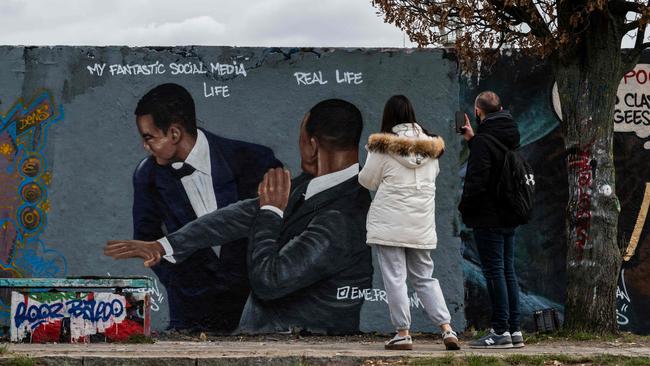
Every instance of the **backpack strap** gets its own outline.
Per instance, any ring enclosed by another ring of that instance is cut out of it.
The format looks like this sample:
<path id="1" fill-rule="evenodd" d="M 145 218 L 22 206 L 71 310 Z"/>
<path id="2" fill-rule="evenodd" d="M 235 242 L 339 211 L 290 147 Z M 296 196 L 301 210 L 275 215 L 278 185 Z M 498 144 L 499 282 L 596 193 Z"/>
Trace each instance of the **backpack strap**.
<path id="1" fill-rule="evenodd" d="M 488 138 L 488 140 L 490 140 L 503 150 L 506 151 L 506 152 L 511 150 L 495 137 L 489 134 L 485 133 L 484 133 L 480 135 L 480 136 Z"/>

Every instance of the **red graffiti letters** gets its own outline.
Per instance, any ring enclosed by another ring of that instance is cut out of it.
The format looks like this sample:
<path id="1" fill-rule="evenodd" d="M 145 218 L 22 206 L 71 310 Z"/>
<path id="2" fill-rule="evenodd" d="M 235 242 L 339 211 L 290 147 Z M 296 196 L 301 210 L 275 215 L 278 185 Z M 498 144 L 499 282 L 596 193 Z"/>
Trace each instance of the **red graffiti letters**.
<path id="1" fill-rule="evenodd" d="M 589 238 L 589 233 L 592 215 L 591 210 L 591 188 L 593 175 L 592 168 L 592 159 L 590 158 L 588 150 L 578 151 L 573 159 L 569 160 L 569 165 L 570 169 L 575 169 L 578 177 L 578 195 L 577 208 L 575 216 L 575 224 L 576 246 L 579 252 L 577 260 L 581 260 L 586 245 Z"/>

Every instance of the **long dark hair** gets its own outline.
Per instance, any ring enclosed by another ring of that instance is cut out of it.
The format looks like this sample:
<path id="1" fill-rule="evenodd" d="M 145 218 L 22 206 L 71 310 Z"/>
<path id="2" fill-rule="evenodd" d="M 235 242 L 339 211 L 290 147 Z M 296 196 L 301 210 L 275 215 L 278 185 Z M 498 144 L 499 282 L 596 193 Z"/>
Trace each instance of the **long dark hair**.
<path id="1" fill-rule="evenodd" d="M 389 98 L 385 105 L 383 113 L 381 128 L 381 133 L 393 133 L 392 129 L 397 125 L 406 123 L 417 124 L 417 121 L 414 109 L 409 99 L 403 95 L 394 95 Z M 432 135 L 421 126 L 420 126 L 425 134 Z"/>

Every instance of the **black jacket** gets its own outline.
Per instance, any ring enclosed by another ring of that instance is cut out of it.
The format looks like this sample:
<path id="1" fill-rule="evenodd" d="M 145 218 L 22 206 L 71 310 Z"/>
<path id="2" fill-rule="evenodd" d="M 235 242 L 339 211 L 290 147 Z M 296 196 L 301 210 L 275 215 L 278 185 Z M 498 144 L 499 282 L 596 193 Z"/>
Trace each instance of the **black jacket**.
<path id="1" fill-rule="evenodd" d="M 269 333 L 299 328 L 315 333 L 330 334 L 348 334 L 359 332 L 360 312 L 363 301 L 363 290 L 372 286 L 372 267 L 371 250 L 366 244 L 366 218 L 371 199 L 369 192 L 358 184 L 358 175 L 350 179 L 301 202 L 308 183 L 304 182 L 293 189 L 283 219 L 271 211 L 259 210 L 258 200 L 242 201 L 201 217 L 168 237 L 176 260 L 183 260 L 193 251 L 209 243 L 229 242 L 234 238 L 249 235 L 248 265 L 252 291 L 242 315 L 239 331 L 247 333 Z"/>
<path id="2" fill-rule="evenodd" d="M 517 148 L 520 142 L 520 135 L 516 124 L 508 111 L 500 111 L 487 115 L 477 129 L 477 134 L 468 143 L 470 151 L 464 183 L 463 192 L 459 206 L 465 225 L 472 228 L 489 228 L 512 227 L 516 226 L 515 219 L 499 203 L 496 192 L 496 188 L 505 157 L 505 151 L 483 135 L 488 134 L 496 138 L 506 146 L 512 149 Z"/>

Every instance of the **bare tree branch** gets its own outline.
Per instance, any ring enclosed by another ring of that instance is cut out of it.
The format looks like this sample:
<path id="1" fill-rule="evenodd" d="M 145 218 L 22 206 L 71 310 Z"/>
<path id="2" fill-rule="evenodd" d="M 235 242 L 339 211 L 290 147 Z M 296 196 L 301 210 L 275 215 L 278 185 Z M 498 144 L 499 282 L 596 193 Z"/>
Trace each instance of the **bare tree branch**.
<path id="1" fill-rule="evenodd" d="M 646 6 L 642 3 L 626 1 L 618 0 L 611 0 L 608 5 L 609 8 L 613 13 L 626 15 L 626 13 L 631 12 L 641 14 Z"/>
<path id="2" fill-rule="evenodd" d="M 649 47 L 650 47 L 650 42 L 645 42 L 645 35 L 647 27 L 646 23 L 639 21 L 637 23 L 638 28 L 637 29 L 635 44 L 634 48 L 625 54 L 624 53 L 624 58 L 627 70 L 632 69 L 638 62 L 643 51 Z"/>
<path id="3" fill-rule="evenodd" d="M 518 6 L 510 5 L 510 3 L 503 0 L 489 0 L 490 3 L 496 7 L 496 8 L 505 12 L 509 15 L 516 19 L 526 23 L 531 29 L 534 35 L 541 37 L 547 37 L 551 35 L 550 29 L 537 9 L 533 2 L 529 0 Z"/>
<path id="4" fill-rule="evenodd" d="M 625 24 L 624 27 L 624 33 L 627 33 L 631 31 L 639 28 L 640 22 L 639 20 L 636 20 Z"/>

